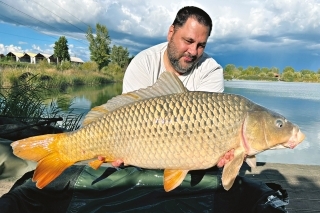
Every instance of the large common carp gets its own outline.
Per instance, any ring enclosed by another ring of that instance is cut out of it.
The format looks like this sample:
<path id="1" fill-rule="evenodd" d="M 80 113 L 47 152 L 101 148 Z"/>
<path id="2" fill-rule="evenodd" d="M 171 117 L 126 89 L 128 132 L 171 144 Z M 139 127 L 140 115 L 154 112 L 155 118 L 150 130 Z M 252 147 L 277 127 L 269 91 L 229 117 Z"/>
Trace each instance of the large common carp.
<path id="1" fill-rule="evenodd" d="M 222 93 L 196 92 L 187 91 L 178 78 L 173 74 L 165 71 L 153 86 L 117 96 L 101 106 L 93 108 L 86 117 L 81 128 L 75 131 L 66 133 L 37 136 L 13 142 L 12 147 L 15 155 L 21 158 L 38 162 L 33 178 L 38 188 L 43 188 L 63 172 L 68 167 L 79 161 L 94 159 L 90 164 L 93 168 L 97 168 L 104 162 L 113 162 L 114 166 L 122 163 L 148 169 L 164 169 L 164 187 L 167 192 L 179 186 L 189 170 L 207 169 L 216 165 L 223 166 L 222 181 L 223 186 L 227 191 L 231 188 L 243 162 L 247 158 L 268 149 L 283 148 L 293 148 L 303 140 L 305 136 L 296 125 L 292 124 L 280 115 L 254 103 L 246 98 L 238 95 Z"/>

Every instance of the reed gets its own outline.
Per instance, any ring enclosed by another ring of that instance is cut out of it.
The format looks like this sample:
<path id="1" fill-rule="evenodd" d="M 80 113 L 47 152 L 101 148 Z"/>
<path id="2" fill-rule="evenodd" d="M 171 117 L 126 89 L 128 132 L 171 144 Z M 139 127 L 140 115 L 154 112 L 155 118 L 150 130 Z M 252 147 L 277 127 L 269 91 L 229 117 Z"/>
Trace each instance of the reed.
<path id="1" fill-rule="evenodd" d="M 97 85 L 109 83 L 114 82 L 122 77 L 117 76 L 117 78 L 110 77 L 98 72 L 88 72 L 83 70 L 77 69 L 79 70 L 71 69 L 63 71 L 58 71 L 52 68 L 40 69 L 32 69 L 28 67 L 20 68 L 5 67 L 1 71 L 0 76 L 0 81 L 1 87 L 9 87 L 13 86 L 13 85 L 26 77 L 33 76 L 37 76 L 33 81 L 39 81 L 39 83 L 45 83 L 47 87 L 54 88 L 64 88 L 67 86 L 92 85 Z"/>
<path id="2" fill-rule="evenodd" d="M 60 95 L 61 93 L 61 88 L 53 87 L 52 82 L 48 83 L 49 82 L 40 78 L 45 76 L 24 68 L 24 70 L 13 70 L 7 69 L 1 72 L 0 79 L 5 87 L 0 87 L 0 117 L 5 117 L 12 118 L 20 122 L 32 124 L 39 123 L 45 119 L 62 118 L 62 122 L 56 122 L 49 124 L 52 126 L 62 128 L 68 131 L 71 131 L 79 128 L 83 114 L 76 114 L 72 108 L 73 100 L 68 99 Z M 60 86 L 66 81 L 59 77 L 55 82 L 60 81 Z M 57 98 L 53 99 L 50 98 L 54 93 Z"/>

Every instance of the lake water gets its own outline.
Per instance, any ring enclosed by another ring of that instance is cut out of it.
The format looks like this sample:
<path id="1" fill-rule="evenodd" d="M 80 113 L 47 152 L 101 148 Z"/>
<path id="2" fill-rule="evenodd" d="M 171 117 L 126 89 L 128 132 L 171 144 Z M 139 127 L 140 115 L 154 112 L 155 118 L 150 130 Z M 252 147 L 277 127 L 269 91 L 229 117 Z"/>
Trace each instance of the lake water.
<path id="1" fill-rule="evenodd" d="M 245 81 L 235 80 L 225 82 L 225 92 L 243 95 L 256 103 L 266 107 L 283 115 L 289 120 L 299 126 L 306 136 L 305 140 L 294 149 L 272 150 L 266 151 L 257 155 L 257 161 L 280 163 L 297 164 L 320 165 L 320 84 L 308 83 L 267 82 L 253 81 Z M 74 88 L 69 91 L 69 95 L 75 97 L 73 108 L 75 108 L 75 112 L 80 112 L 87 113 L 92 107 L 103 104 L 109 99 L 114 96 L 121 93 L 121 84 L 111 84 L 103 87 L 90 87 Z"/>

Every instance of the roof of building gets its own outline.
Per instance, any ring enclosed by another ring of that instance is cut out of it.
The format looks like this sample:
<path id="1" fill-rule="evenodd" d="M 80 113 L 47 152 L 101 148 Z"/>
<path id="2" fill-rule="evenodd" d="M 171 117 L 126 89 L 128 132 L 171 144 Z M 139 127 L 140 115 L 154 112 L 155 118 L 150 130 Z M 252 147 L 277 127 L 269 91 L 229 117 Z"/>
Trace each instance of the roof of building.
<path id="1" fill-rule="evenodd" d="M 26 53 L 14 52 L 9 52 L 7 55 L 11 53 L 12 54 L 20 58 L 24 56 L 25 54 Z"/>
<path id="2" fill-rule="evenodd" d="M 81 59 L 76 57 L 70 57 L 70 61 L 74 62 L 83 63 L 85 62 Z"/>
<path id="3" fill-rule="evenodd" d="M 24 53 L 27 54 L 31 57 L 35 57 L 37 54 L 36 53 L 26 52 Z"/>
<path id="4" fill-rule="evenodd" d="M 45 57 L 45 58 L 49 58 L 55 56 L 52 54 L 40 53 L 24 52 L 23 53 L 19 52 L 9 52 L 7 55 L 10 53 L 20 58 L 27 54 L 28 56 L 33 57 L 37 57 L 41 55 Z M 84 62 L 81 58 L 75 57 L 70 57 L 70 61 L 73 62 L 84 63 Z"/>

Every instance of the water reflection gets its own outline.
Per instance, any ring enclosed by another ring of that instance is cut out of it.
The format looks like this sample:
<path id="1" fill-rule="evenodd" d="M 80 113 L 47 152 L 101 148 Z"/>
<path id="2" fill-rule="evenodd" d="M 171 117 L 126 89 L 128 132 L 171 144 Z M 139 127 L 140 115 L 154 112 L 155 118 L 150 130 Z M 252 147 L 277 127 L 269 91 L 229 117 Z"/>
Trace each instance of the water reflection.
<path id="1" fill-rule="evenodd" d="M 111 83 L 106 85 L 100 86 L 86 86 L 80 87 L 68 88 L 65 95 L 69 96 L 71 101 L 73 102 L 72 107 L 73 108 L 75 113 L 82 113 L 86 114 L 92 108 L 103 104 L 113 97 L 119 94 L 121 94 L 122 90 L 122 83 Z"/>

